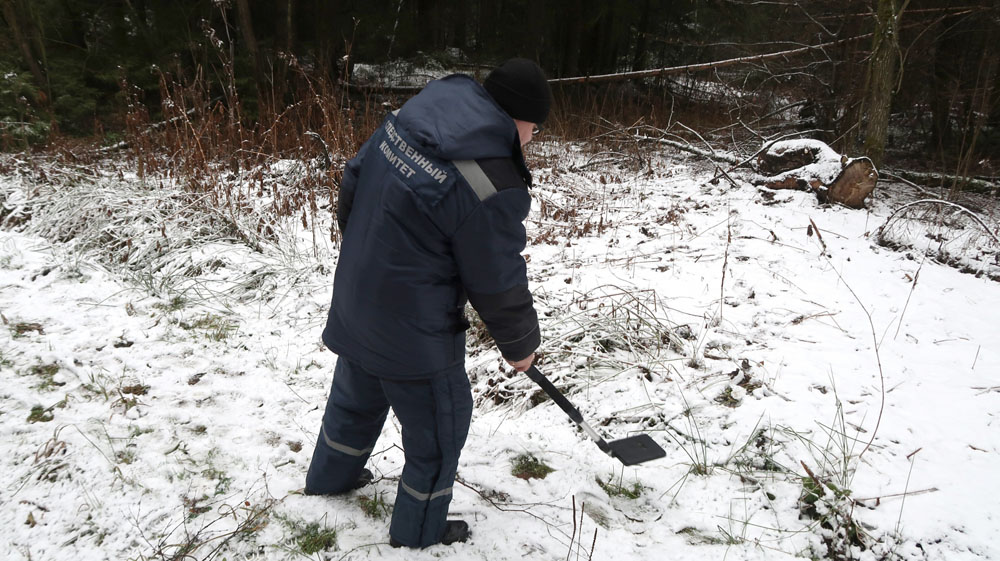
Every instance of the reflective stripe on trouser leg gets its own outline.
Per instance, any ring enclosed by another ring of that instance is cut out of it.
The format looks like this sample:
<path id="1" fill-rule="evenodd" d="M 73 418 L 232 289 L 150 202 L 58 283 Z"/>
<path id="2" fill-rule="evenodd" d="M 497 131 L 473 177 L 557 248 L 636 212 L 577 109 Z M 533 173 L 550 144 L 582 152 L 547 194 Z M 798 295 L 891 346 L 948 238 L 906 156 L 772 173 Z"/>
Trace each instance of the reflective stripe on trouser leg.
<path id="1" fill-rule="evenodd" d="M 449 487 L 429 494 L 417 491 L 405 483 L 405 481 L 401 481 L 400 486 L 403 491 L 420 501 L 427 501 L 452 494 L 453 487 Z"/>
<path id="2" fill-rule="evenodd" d="M 398 488 L 389 534 L 397 541 L 410 547 L 425 547 L 439 542 L 443 534 L 460 453 L 468 433 L 472 410 L 472 400 L 468 377 L 462 367 L 439 373 L 435 378 L 418 383 L 383 381 L 386 394 L 402 426 L 405 463 Z"/>
<path id="3" fill-rule="evenodd" d="M 361 457 L 363 456 L 367 457 L 373 449 L 373 445 L 363 449 L 357 449 L 336 441 L 330 439 L 326 432 L 325 423 L 321 427 L 321 441 L 331 448 L 349 456 Z"/>
<path id="4" fill-rule="evenodd" d="M 388 404 L 379 380 L 359 367 L 343 359 L 339 359 L 335 370 L 333 383 L 306 480 L 306 488 L 315 493 L 338 493 L 347 491 L 353 487 L 367 460 L 380 433 L 388 412 Z"/>

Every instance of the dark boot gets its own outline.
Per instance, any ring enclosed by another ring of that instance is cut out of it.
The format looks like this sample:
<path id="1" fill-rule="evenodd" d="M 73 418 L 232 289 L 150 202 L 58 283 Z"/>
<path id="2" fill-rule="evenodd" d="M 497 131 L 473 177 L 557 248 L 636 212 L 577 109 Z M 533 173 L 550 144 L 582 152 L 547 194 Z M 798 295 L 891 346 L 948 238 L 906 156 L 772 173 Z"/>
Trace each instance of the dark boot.
<path id="1" fill-rule="evenodd" d="M 441 539 L 440 543 L 444 545 L 450 545 L 457 542 L 466 542 L 472 534 L 468 524 L 464 521 L 460 520 L 451 520 L 446 522 L 446 526 L 445 531 Z M 395 548 L 403 547 L 403 544 L 390 537 L 390 545 Z"/>
<path id="2" fill-rule="evenodd" d="M 471 535 L 471 531 L 468 524 L 464 521 L 460 520 L 455 520 L 446 522 L 446 528 L 441 543 L 445 545 L 451 545 L 452 543 L 459 542 L 463 543 L 467 541 Z"/>
<path id="3" fill-rule="evenodd" d="M 342 493 L 320 493 L 312 491 L 306 487 L 303 491 L 303 494 L 312 496 L 315 495 L 336 495 L 359 489 L 372 483 L 374 477 L 371 471 L 367 469 L 363 469 L 361 473 L 352 487 Z"/>

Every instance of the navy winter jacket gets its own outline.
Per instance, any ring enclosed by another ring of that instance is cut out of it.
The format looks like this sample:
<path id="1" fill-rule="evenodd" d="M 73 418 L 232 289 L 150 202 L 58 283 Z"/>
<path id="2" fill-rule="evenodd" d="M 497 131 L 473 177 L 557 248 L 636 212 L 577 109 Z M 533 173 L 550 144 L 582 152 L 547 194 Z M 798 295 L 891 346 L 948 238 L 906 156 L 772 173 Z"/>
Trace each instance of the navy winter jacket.
<path id="1" fill-rule="evenodd" d="M 332 303 L 323 339 L 331 350 L 380 376 L 390 378 L 422 378 L 464 364 L 466 322 L 463 311 L 466 299 L 476 308 L 505 359 L 520 360 L 530 355 L 539 345 L 538 321 L 527 284 L 525 263 L 521 255 L 527 241 L 523 222 L 529 211 L 531 177 L 525 165 L 513 120 L 497 105 L 483 87 L 467 75 L 454 75 L 432 82 L 394 114 L 389 115 L 343 172 L 337 216 L 343 239 L 335 277 Z"/>

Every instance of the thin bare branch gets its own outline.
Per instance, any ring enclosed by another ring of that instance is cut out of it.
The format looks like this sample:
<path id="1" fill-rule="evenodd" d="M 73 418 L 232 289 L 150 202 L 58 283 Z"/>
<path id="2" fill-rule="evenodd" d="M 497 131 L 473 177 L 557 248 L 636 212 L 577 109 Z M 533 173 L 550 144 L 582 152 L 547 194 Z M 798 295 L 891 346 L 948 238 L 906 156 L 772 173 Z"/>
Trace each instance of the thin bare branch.
<path id="1" fill-rule="evenodd" d="M 896 209 L 886 220 L 883 224 L 882 228 L 889 224 L 893 218 L 903 211 L 918 205 L 934 204 L 952 207 L 969 216 L 975 222 L 1000 246 L 1000 239 L 980 217 L 962 205 L 953 202 L 937 199 L 922 199 L 904 205 Z"/>
<path id="2" fill-rule="evenodd" d="M 618 81 L 640 78 L 655 77 L 695 72 L 731 66 L 787 57 L 814 51 L 849 42 L 863 39 L 873 36 L 869 33 L 850 38 L 771 53 L 738 57 L 729 59 L 696 64 L 648 70 L 590 76 L 564 78 L 548 80 L 550 84 L 592 83 Z"/>

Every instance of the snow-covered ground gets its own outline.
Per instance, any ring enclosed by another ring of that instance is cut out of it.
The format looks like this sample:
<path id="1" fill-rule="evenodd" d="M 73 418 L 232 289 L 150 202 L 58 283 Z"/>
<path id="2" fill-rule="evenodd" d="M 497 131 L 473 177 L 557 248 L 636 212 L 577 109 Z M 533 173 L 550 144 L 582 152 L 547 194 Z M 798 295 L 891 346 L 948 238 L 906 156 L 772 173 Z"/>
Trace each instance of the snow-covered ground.
<path id="1" fill-rule="evenodd" d="M 586 166 L 591 157 L 576 146 L 534 146 L 536 187 L 526 257 L 544 332 L 540 369 L 564 389 L 593 425 L 613 439 L 645 430 L 668 451 L 665 459 L 627 469 L 603 454 L 549 400 L 541 403 L 531 381 L 510 372 L 490 345 L 471 335 L 468 367 L 478 403 L 451 510 L 474 528 L 470 543 L 413 552 L 388 547 L 388 516 L 402 464 L 398 423 L 390 417 L 371 462 L 376 484 L 341 498 L 306 497 L 300 494 L 336 359 L 319 341 L 331 290 L 336 246 L 291 218 L 265 243 L 240 243 L 181 203 L 181 193 L 122 174 L 66 179 L 7 161 L 0 182 L 0 201 L 32 216 L 0 233 L 0 471 L 0 556 L 4 559 L 482 559 L 709 560 L 817 558 L 986 560 L 1000 558 L 1000 342 L 1000 284 L 873 242 L 876 229 L 907 196 L 901 185 L 880 186 L 867 211 L 820 205 L 808 192 L 766 192 L 744 183 L 708 182 L 714 171 L 698 160 L 677 153 L 655 154 L 641 166 Z M 553 469 L 544 479 L 512 476 L 514 459 L 527 453 Z M 87 224 L 69 227 L 74 212 Z"/>

